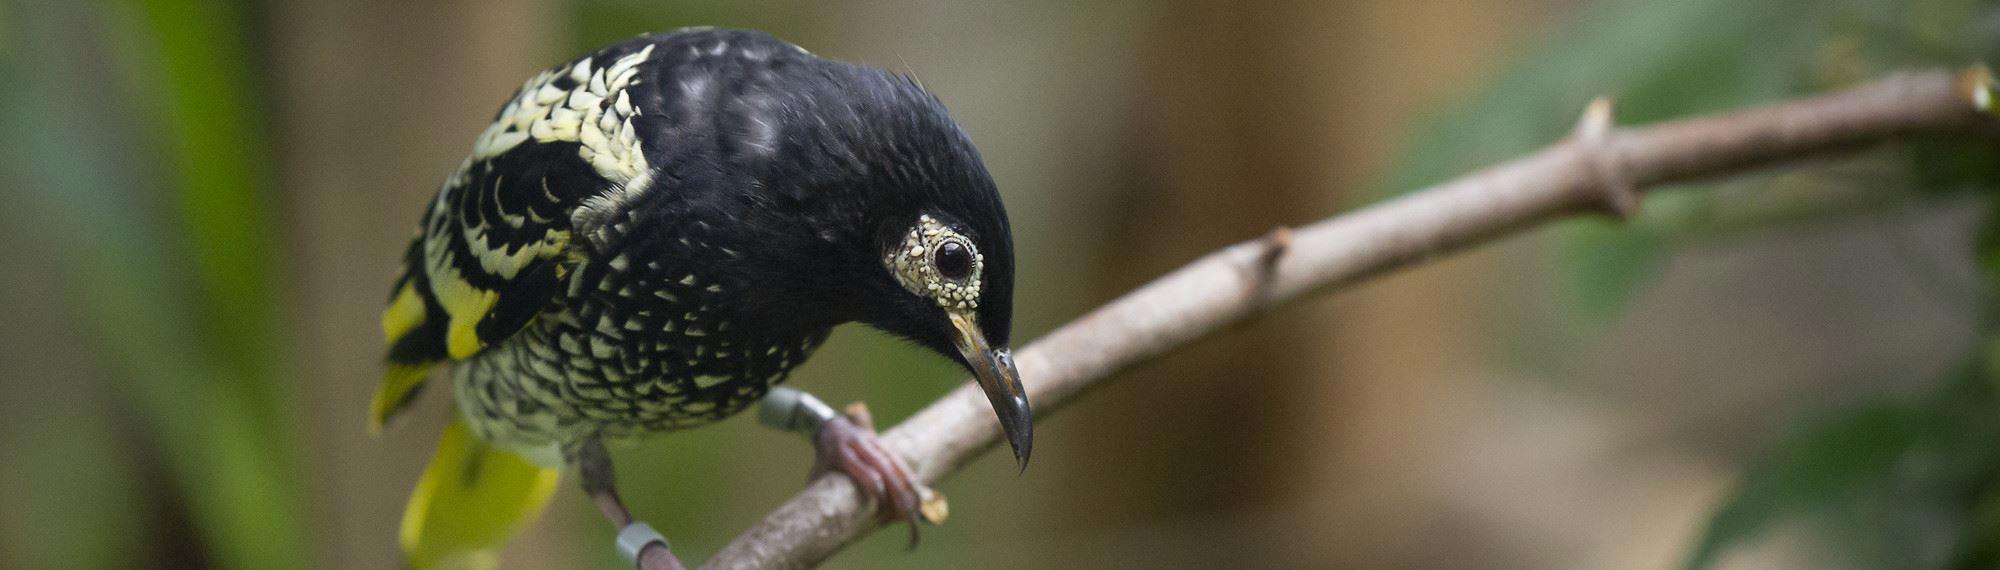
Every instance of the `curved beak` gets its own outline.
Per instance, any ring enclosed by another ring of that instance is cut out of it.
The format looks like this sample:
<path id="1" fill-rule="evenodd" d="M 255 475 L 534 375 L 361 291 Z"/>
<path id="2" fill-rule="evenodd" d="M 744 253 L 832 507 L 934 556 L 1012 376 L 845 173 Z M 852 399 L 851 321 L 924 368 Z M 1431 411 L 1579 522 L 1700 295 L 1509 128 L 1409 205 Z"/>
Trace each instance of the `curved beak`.
<path id="1" fill-rule="evenodd" d="M 1026 393 L 1007 347 L 996 348 L 989 345 L 973 314 L 969 312 L 947 311 L 955 330 L 955 345 L 986 395 L 1021 469 L 1025 470 L 1032 448 L 1033 433 L 1031 420 L 1032 414 Z"/>

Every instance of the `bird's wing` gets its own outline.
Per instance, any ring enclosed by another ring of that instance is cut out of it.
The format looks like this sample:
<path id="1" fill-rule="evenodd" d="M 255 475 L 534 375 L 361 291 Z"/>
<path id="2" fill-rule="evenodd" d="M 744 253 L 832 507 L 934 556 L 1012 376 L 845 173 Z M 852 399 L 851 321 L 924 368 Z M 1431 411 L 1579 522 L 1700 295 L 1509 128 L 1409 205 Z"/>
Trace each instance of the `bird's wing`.
<path id="1" fill-rule="evenodd" d="M 371 407 L 371 426 L 376 428 L 408 402 L 436 363 L 467 358 L 512 336 L 560 298 L 566 277 L 587 254 L 572 237 L 573 219 L 608 202 L 621 200 L 649 185 L 651 172 L 634 123 L 643 110 L 634 104 L 640 73 L 653 71 L 647 63 L 661 45 L 657 38 L 638 38 L 544 72 L 527 81 L 478 138 L 473 151 L 440 189 L 405 257 L 405 267 L 381 321 L 388 344 L 389 369 Z"/>

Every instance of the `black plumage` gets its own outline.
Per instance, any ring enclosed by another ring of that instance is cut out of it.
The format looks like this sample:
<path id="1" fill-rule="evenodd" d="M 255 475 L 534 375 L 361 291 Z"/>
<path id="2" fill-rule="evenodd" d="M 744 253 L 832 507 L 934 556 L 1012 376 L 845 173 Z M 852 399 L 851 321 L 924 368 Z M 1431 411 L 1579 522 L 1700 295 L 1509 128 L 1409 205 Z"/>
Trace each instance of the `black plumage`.
<path id="1" fill-rule="evenodd" d="M 384 322 L 392 371 L 375 404 L 378 423 L 408 402 L 428 366 L 451 361 L 458 409 L 468 426 L 485 441 L 545 463 L 574 455 L 585 443 L 685 428 L 726 417 L 755 402 L 813 352 L 835 326 L 855 321 L 904 337 L 963 364 L 985 384 L 1021 461 L 1028 452 L 1027 406 L 1006 351 L 1010 337 L 1014 260 L 1009 225 L 1000 197 L 975 148 L 938 101 L 913 80 L 875 68 L 823 59 L 760 32 L 706 29 L 644 36 L 615 44 L 531 79 L 501 112 L 426 212 Z"/>

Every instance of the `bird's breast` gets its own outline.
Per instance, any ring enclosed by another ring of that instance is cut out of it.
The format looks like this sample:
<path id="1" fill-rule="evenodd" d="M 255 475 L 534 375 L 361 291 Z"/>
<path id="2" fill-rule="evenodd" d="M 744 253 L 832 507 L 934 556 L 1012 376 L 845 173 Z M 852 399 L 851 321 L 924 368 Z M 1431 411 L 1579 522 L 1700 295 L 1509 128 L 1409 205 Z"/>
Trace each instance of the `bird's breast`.
<path id="1" fill-rule="evenodd" d="M 580 279 L 594 280 L 554 327 L 546 351 L 566 361 L 565 394 L 581 415 L 612 431 L 662 431 L 723 419 L 749 406 L 811 354 L 829 331 L 776 326 L 761 319 L 749 319 L 740 309 L 747 285 L 728 278 L 730 259 L 720 251 L 698 256 L 684 250 L 638 248 L 605 261 L 600 271 L 579 274 Z"/>

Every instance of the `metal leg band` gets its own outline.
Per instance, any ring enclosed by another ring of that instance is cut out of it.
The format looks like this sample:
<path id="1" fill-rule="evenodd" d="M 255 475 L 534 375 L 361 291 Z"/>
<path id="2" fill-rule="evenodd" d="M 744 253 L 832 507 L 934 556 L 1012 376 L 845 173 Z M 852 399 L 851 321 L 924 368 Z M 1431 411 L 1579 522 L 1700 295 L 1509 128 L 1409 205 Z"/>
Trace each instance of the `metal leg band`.
<path id="1" fill-rule="evenodd" d="M 824 402 L 804 391 L 787 387 L 776 387 L 763 398 L 760 405 L 759 416 L 761 423 L 779 429 L 802 433 L 810 437 L 816 434 L 821 426 L 837 417 L 835 410 Z"/>
<path id="2" fill-rule="evenodd" d="M 621 557 L 629 563 L 637 564 L 639 554 L 649 544 L 657 542 L 664 548 L 668 546 L 666 538 L 648 524 L 635 521 L 621 529 L 617 537 L 616 547 Z"/>

